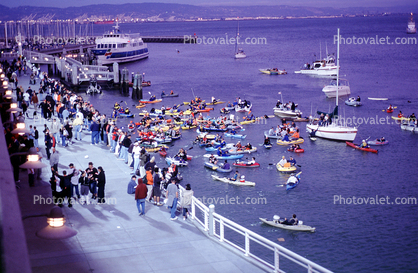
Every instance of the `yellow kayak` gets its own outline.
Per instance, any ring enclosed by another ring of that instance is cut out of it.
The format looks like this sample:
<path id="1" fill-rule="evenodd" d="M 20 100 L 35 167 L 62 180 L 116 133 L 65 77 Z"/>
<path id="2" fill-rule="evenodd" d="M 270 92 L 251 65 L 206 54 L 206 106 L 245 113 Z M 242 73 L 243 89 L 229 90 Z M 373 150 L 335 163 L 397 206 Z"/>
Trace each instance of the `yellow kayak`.
<path id="1" fill-rule="evenodd" d="M 195 125 L 191 125 L 193 126 L 182 126 L 181 129 L 185 130 L 192 129 L 198 127 Z"/>
<path id="2" fill-rule="evenodd" d="M 183 102 L 184 105 L 189 105 L 191 103 L 189 102 Z M 201 100 L 203 101 L 201 103 L 205 102 L 205 100 Z"/>
<path id="3" fill-rule="evenodd" d="M 298 169 L 294 166 L 291 166 L 290 163 L 287 163 L 283 166 L 279 165 L 279 163 L 277 163 L 276 166 L 277 170 L 281 172 L 294 172 Z"/>
<path id="4" fill-rule="evenodd" d="M 300 139 L 289 141 L 277 140 L 277 144 L 280 145 L 287 145 L 300 144 L 304 143 L 304 139 L 302 138 L 298 138 Z"/>
<path id="5" fill-rule="evenodd" d="M 410 119 L 406 117 L 396 117 L 392 116 L 391 118 L 395 120 L 405 120 L 409 121 Z"/>
<path id="6" fill-rule="evenodd" d="M 257 121 L 255 120 L 246 120 L 248 121 L 243 121 L 239 123 L 242 125 L 254 123 Z"/>
<path id="7" fill-rule="evenodd" d="M 224 101 L 217 101 L 219 102 L 211 103 L 207 103 L 207 105 L 213 105 L 222 104 L 226 102 Z"/>
<path id="8" fill-rule="evenodd" d="M 141 105 L 137 105 L 136 108 L 139 108 L 137 109 L 142 108 L 146 106 L 146 104 L 139 104 Z"/>

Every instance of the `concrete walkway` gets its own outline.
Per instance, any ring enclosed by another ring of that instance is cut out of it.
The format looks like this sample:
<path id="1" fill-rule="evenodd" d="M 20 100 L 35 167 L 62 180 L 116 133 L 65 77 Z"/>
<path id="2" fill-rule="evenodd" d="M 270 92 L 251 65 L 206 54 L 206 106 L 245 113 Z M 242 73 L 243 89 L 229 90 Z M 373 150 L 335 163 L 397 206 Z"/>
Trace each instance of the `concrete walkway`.
<path id="1" fill-rule="evenodd" d="M 76 168 L 84 169 L 88 168 L 88 162 L 92 161 L 95 167 L 102 166 L 106 175 L 106 198 L 110 198 L 106 204 L 96 204 L 83 205 L 76 203 L 71 209 L 64 205 L 63 209 L 66 219 L 66 225 L 76 230 L 78 234 L 71 238 L 63 240 L 48 240 L 37 237 L 36 232 L 47 226 L 46 217 L 34 217 L 23 219 L 31 264 L 33 272 L 198 272 L 264 272 L 260 268 L 254 265 L 242 256 L 222 246 L 205 235 L 189 220 L 184 221 L 181 216 L 177 221 L 171 221 L 169 211 L 165 206 L 158 207 L 146 202 L 146 216 L 139 216 L 133 195 L 127 194 L 127 185 L 130 179 L 131 169 L 122 161 L 118 161 L 105 145 L 90 145 L 90 134 L 83 134 L 83 139 L 66 148 L 56 145 L 60 155 L 59 173 L 68 168 L 69 163 L 74 163 Z M 39 204 L 38 196 L 45 198 L 52 197 L 49 181 L 52 172 L 47 168 L 43 168 L 42 179 L 35 181 L 35 187 L 28 187 L 26 169 L 20 172 L 21 186 L 18 192 L 22 216 L 35 215 L 49 212 L 54 204 Z M 43 148 L 43 122 L 26 119 L 26 126 L 35 125 L 40 133 L 39 142 Z M 21 76 L 18 83 L 26 90 L 29 85 L 29 77 Z M 43 162 L 50 165 L 43 150 L 45 156 Z M 28 112 L 32 117 L 33 105 Z"/>

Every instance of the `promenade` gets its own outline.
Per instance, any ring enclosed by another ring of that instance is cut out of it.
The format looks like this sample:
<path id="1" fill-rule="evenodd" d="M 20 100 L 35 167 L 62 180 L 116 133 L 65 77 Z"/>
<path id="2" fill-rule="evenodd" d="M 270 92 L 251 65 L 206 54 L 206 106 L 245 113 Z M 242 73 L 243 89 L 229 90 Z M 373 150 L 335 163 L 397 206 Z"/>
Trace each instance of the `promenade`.
<path id="1" fill-rule="evenodd" d="M 81 141 L 74 140 L 73 144 L 65 148 L 57 143 L 57 150 L 60 156 L 58 170 L 61 175 L 63 170 L 69 171 L 68 164 L 73 163 L 77 169 L 86 169 L 90 161 L 94 163 L 94 167 L 102 166 L 106 176 L 105 196 L 108 201 L 104 204 L 97 204 L 96 200 L 87 206 L 76 202 L 72 208 L 64 205 L 63 210 L 67 225 L 78 232 L 76 236 L 63 240 L 48 240 L 37 237 L 36 232 L 47 226 L 46 217 L 24 217 L 48 213 L 54 205 L 49 202 L 51 195 L 50 179 L 51 173 L 50 168 L 43 168 L 40 180 L 35 180 L 35 187 L 29 187 L 26 170 L 20 170 L 20 189 L 17 189 L 32 271 L 37 272 L 201 272 L 265 272 L 246 259 L 243 255 L 226 248 L 208 237 L 188 219 L 184 221 L 181 216 L 175 221 L 171 221 L 169 211 L 165 206 L 158 207 L 146 202 L 146 216 L 139 216 L 133 195 L 127 194 L 127 185 L 130 179 L 131 169 L 122 161 L 117 160 L 114 154 L 109 152 L 109 148 L 102 144 L 91 145 L 91 135 L 83 132 Z M 44 157 L 42 161 L 49 165 L 43 145 L 44 136 L 43 134 L 44 120 L 27 119 L 25 121 L 27 128 L 32 124 L 39 130 L 39 142 Z M 29 85 L 29 75 L 19 77 L 19 83 L 26 91 Z M 33 105 L 29 109 L 29 116 L 32 117 Z M 183 184 L 189 183 L 193 186 L 194 181 L 183 181 Z M 40 202 L 41 197 L 45 199 L 45 203 Z M 45 122 L 49 127 L 51 122 Z"/>

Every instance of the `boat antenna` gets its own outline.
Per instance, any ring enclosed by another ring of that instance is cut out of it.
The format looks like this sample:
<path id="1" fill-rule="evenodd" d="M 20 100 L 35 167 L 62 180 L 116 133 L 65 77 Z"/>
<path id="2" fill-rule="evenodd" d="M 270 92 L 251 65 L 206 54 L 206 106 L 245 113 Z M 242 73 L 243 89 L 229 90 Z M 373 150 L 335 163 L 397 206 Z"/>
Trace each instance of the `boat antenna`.
<path id="1" fill-rule="evenodd" d="M 193 99 L 196 98 L 192 87 L 191 90 L 193 95 Z"/>
<path id="2" fill-rule="evenodd" d="M 277 93 L 281 95 L 281 102 L 283 103 L 282 93 L 280 91 Z"/>
<path id="3" fill-rule="evenodd" d="M 339 56 L 340 40 L 340 30 L 338 27 L 337 32 L 338 41 L 337 46 L 337 84 L 336 101 L 336 107 L 338 107 L 338 99 L 339 83 Z"/>
<path id="4" fill-rule="evenodd" d="M 116 18 L 116 25 L 112 27 L 115 29 L 115 33 L 118 33 L 119 31 L 118 18 Z"/>
<path id="5" fill-rule="evenodd" d="M 319 61 L 323 60 L 322 59 L 321 52 L 322 49 L 321 48 L 321 41 L 320 44 L 320 56 Z"/>

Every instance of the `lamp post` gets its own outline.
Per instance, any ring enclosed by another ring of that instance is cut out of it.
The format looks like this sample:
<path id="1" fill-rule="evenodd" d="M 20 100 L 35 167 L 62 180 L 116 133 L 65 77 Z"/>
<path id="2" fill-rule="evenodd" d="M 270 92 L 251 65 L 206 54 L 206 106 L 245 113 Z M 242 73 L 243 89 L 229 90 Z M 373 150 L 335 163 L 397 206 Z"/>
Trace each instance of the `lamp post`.
<path id="1" fill-rule="evenodd" d="M 13 134 L 17 134 L 22 135 L 31 133 L 30 132 L 30 130 L 26 129 L 25 124 L 26 123 L 17 123 L 15 129 L 10 132 Z"/>
<path id="2" fill-rule="evenodd" d="M 39 169 L 44 168 L 49 166 L 39 160 L 40 159 L 38 154 L 28 154 L 27 157 L 27 161 L 21 165 L 19 167 L 23 169 Z"/>

